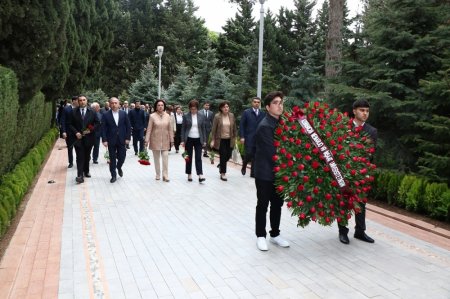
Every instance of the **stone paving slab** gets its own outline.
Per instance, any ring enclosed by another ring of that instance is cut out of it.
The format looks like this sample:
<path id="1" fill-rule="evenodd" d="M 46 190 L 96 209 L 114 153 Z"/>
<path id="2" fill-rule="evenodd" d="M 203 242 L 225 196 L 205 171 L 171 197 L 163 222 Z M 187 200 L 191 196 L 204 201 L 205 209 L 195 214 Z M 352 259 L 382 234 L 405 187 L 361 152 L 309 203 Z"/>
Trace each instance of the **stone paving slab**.
<path id="1" fill-rule="evenodd" d="M 156 181 L 154 167 L 140 165 L 132 151 L 127 151 L 128 156 L 124 166 L 124 176 L 111 185 L 108 166 L 103 159 L 91 168 L 92 177 L 79 185 L 75 184 L 76 169 L 66 170 L 65 191 L 58 199 L 63 207 L 60 247 L 59 276 L 54 278 L 58 287 L 57 298 L 450 298 L 450 249 L 414 237 L 416 228 L 411 227 L 399 230 L 389 224 L 392 219 L 369 212 L 367 224 L 368 234 L 375 238 L 375 244 L 368 244 L 352 238 L 350 245 L 340 244 L 336 227 L 324 227 L 314 224 L 304 229 L 296 227 L 296 222 L 284 207 L 281 222 L 281 234 L 292 243 L 290 248 L 280 248 L 269 243 L 269 251 L 263 253 L 257 249 L 254 231 L 254 217 L 256 202 L 254 179 L 240 175 L 239 168 L 229 163 L 228 182 L 220 181 L 217 168 L 204 157 L 203 164 L 206 183 L 199 184 L 194 174 L 194 182 L 188 182 L 184 170 L 184 161 L 180 154 L 169 153 L 169 182 Z M 9 281 L 26 289 L 30 284 L 24 284 L 6 275 Z M 51 168 L 65 169 L 65 162 L 61 162 Z M 445 244 L 445 237 L 433 236 Z M 4 258 L 0 266 L 0 276 L 5 262 Z M 11 296 L 15 290 L 8 292 L 10 298 L 24 298 Z M 41 298 L 54 298 L 57 296 L 41 296 Z"/>

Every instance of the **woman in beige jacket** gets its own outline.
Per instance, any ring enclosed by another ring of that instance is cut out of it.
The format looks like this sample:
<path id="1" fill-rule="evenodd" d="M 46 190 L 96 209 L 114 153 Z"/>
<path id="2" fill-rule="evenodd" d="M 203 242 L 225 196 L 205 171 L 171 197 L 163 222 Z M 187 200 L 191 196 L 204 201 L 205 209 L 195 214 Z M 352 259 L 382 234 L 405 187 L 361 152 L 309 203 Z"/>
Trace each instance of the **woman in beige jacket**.
<path id="1" fill-rule="evenodd" d="M 169 182 L 168 173 L 168 153 L 170 146 L 174 139 L 173 130 L 173 126 L 170 115 L 165 112 L 166 105 L 163 100 L 160 99 L 155 102 L 154 107 L 155 112 L 150 115 L 149 121 L 146 133 L 145 142 L 146 147 L 152 150 L 154 161 L 156 176 L 156 180 L 160 180 L 161 169 L 160 168 L 160 160 L 162 156 L 162 174 L 164 182 Z"/>
<path id="2" fill-rule="evenodd" d="M 215 116 L 213 122 L 211 134 L 211 147 L 219 151 L 220 159 L 220 164 L 216 167 L 219 167 L 220 171 L 220 177 L 222 181 L 227 181 L 226 175 L 227 165 L 227 161 L 231 158 L 232 150 L 235 145 L 235 141 L 237 134 L 235 119 L 233 113 L 229 112 L 229 101 L 223 101 L 219 106 L 219 112 Z"/>

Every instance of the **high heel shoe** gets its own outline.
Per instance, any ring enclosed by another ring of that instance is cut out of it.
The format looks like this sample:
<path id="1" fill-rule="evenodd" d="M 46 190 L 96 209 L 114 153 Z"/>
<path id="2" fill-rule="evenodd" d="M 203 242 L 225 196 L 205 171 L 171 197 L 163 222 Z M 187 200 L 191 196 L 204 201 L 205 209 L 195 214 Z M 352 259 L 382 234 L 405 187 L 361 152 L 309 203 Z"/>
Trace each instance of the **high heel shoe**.
<path id="1" fill-rule="evenodd" d="M 165 182 L 169 182 L 170 180 L 167 178 L 163 177 L 163 181 Z"/>
<path id="2" fill-rule="evenodd" d="M 188 176 L 188 181 L 191 182 L 193 181 L 192 177 Z"/>
<path id="3" fill-rule="evenodd" d="M 202 178 L 204 177 L 200 178 L 199 176 L 199 183 L 201 183 L 205 181 L 206 179 L 207 178 Z"/>
<path id="4" fill-rule="evenodd" d="M 221 173 L 220 178 L 221 180 L 226 181 L 227 181 L 227 177 L 226 179 L 225 174 L 223 176 Z"/>

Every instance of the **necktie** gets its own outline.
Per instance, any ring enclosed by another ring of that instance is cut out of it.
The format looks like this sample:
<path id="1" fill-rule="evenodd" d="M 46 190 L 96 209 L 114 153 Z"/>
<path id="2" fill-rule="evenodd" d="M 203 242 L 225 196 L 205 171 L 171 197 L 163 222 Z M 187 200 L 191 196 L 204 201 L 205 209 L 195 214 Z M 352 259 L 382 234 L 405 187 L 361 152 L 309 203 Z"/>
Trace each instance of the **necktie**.
<path id="1" fill-rule="evenodd" d="M 258 112 L 259 112 L 257 108 L 255 111 L 256 116 L 258 116 Z"/>
<path id="2" fill-rule="evenodd" d="M 208 112 L 209 111 L 205 110 L 206 117 L 208 118 Z"/>
<path id="3" fill-rule="evenodd" d="M 82 117 L 83 120 L 85 116 L 85 110 L 83 107 L 81 115 Z"/>

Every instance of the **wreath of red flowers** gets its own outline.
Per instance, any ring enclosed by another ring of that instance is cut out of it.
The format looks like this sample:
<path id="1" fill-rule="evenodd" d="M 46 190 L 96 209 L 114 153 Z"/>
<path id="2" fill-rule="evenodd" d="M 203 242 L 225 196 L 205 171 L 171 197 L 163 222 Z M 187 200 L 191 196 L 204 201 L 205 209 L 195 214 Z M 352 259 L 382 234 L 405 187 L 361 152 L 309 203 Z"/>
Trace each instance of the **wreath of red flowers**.
<path id="1" fill-rule="evenodd" d="M 367 201 L 367 195 L 374 180 L 373 172 L 376 168 L 375 164 L 371 163 L 371 157 L 375 151 L 373 143 L 368 134 L 360 128 L 353 128 L 353 120 L 346 114 L 330 108 L 326 103 L 317 102 L 305 103 L 303 110 L 297 106 L 283 114 L 275 131 L 275 141 L 276 153 L 273 157 L 276 165 L 274 169 L 276 179 L 275 182 L 277 190 L 285 201 L 293 216 L 298 217 L 298 226 L 304 227 L 313 221 L 325 226 L 331 225 L 335 221 L 346 226 L 353 213 L 358 213 L 360 209 L 359 203 Z M 312 134 L 312 129 L 317 134 Z"/>

